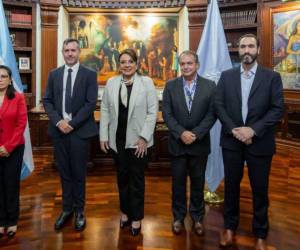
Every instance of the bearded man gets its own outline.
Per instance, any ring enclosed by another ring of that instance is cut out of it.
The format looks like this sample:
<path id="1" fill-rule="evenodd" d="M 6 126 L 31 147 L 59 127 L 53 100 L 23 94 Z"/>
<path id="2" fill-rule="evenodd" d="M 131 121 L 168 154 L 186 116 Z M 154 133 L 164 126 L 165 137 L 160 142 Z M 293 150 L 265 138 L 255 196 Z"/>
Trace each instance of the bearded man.
<path id="1" fill-rule="evenodd" d="M 239 39 L 239 54 L 241 61 L 241 66 L 237 68 L 232 69 L 222 72 L 218 85 L 215 97 L 215 106 L 217 115 L 222 124 L 222 130 L 220 144 L 222 148 L 224 164 L 225 182 L 224 224 L 225 230 L 221 232 L 220 239 L 220 245 L 224 247 L 232 246 L 234 239 L 234 234 L 237 229 L 239 222 L 240 183 L 243 177 L 244 163 L 247 165 L 249 178 L 253 196 L 253 221 L 252 225 L 253 233 L 256 238 L 256 242 L 255 249 L 260 250 L 267 249 L 265 240 L 267 236 L 269 227 L 268 218 L 268 190 L 269 176 L 272 159 L 275 152 L 275 128 L 278 121 L 282 118 L 284 105 L 283 98 L 282 80 L 279 74 L 275 72 L 258 65 L 256 59 L 260 52 L 259 41 L 255 35 L 251 34 L 246 34 Z"/>

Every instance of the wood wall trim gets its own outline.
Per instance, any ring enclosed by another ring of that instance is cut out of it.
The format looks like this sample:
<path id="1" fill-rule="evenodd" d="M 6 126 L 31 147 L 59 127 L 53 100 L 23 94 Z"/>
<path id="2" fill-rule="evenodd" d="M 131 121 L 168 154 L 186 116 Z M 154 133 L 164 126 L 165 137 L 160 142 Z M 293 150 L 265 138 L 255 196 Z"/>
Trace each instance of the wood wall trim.
<path id="1" fill-rule="evenodd" d="M 202 23 L 201 24 L 200 12 L 206 11 L 207 7 L 207 0 L 186 0 L 186 5 L 188 9 L 189 17 L 188 15 L 189 21 L 189 35 L 190 39 L 189 44 L 190 49 L 195 51 L 198 49 L 199 43 L 204 27 Z"/>
<path id="2" fill-rule="evenodd" d="M 134 8 L 132 9 L 139 8 L 165 8 L 180 7 L 184 6 L 185 2 L 185 0 L 153 0 L 144 0 L 140 1 L 134 0 L 125 1 L 115 0 L 106 0 L 102 1 L 96 0 L 76 0 L 78 1 L 70 0 L 61 0 L 62 4 L 67 7 L 89 8 L 100 8 L 104 9 L 125 8 Z"/>
<path id="3" fill-rule="evenodd" d="M 42 60 L 41 71 L 41 93 L 43 97 L 45 90 L 46 86 L 49 72 L 53 69 L 57 67 L 57 42 L 58 20 L 58 13 L 60 5 L 60 1 L 56 0 L 41 0 L 40 4 L 41 8 L 41 56 Z"/>

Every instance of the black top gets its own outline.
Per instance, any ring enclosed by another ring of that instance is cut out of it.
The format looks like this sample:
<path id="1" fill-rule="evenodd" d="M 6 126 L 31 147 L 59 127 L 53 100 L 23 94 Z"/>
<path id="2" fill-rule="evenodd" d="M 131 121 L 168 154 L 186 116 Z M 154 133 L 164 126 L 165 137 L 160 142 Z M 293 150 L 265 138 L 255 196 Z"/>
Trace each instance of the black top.
<path id="1" fill-rule="evenodd" d="M 117 144 L 122 143 L 125 147 L 126 137 L 127 124 L 128 116 L 128 111 L 130 98 L 133 84 L 125 86 L 127 87 L 127 107 L 124 106 L 121 100 L 121 88 L 120 86 L 119 95 L 119 106 L 118 125 L 116 134 L 116 138 Z"/>

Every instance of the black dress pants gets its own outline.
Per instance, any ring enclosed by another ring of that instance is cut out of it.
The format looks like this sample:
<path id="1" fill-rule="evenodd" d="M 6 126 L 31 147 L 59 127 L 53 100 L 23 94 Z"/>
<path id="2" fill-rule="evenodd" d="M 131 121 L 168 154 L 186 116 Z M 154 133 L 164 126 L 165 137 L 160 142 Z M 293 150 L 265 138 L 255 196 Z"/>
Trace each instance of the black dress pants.
<path id="1" fill-rule="evenodd" d="M 197 156 L 187 155 L 188 154 L 180 156 L 171 156 L 172 182 L 172 208 L 174 221 L 180 220 L 179 221 L 183 222 L 185 217 L 187 213 L 187 206 L 186 189 L 187 175 L 190 179 L 190 199 L 189 212 L 191 217 L 193 221 L 198 222 L 202 222 L 205 213 L 204 194 L 203 195 L 205 180 L 205 173 L 207 160 L 208 156 L 206 155 Z"/>
<path id="2" fill-rule="evenodd" d="M 113 157 L 116 165 L 117 171 L 117 179 L 119 192 L 120 208 L 121 212 L 127 215 L 129 219 L 135 221 L 142 220 L 144 217 L 144 204 L 145 182 L 145 177 L 144 172 L 146 167 L 148 163 L 148 155 L 141 158 L 137 158 L 134 153 L 136 149 L 125 149 L 125 142 L 117 142 L 117 148 L 118 152 L 113 152 Z"/>
<path id="3" fill-rule="evenodd" d="M 0 157 L 0 227 L 7 227 L 17 225 L 18 220 L 19 216 L 19 204 L 20 182 L 20 178 L 22 166 L 24 150 L 24 145 L 20 145 L 15 148 L 11 153 L 9 157 Z"/>
<path id="4" fill-rule="evenodd" d="M 71 132 L 70 134 L 64 135 L 53 140 L 54 146 L 54 151 L 55 157 L 60 175 L 62 188 L 62 201 L 63 211 L 69 212 L 73 211 L 78 212 L 83 212 L 85 203 L 85 191 L 86 171 L 88 156 L 89 144 L 90 140 L 81 138 L 74 133 Z"/>
<path id="5" fill-rule="evenodd" d="M 249 178 L 252 191 L 253 203 L 253 219 L 252 228 L 254 235 L 258 238 L 266 239 L 269 227 L 268 218 L 268 205 L 269 207 L 268 192 L 269 176 L 272 158 L 272 155 L 268 156 L 256 156 L 251 154 L 245 150 L 241 151 L 234 151 L 223 149 L 224 168 L 225 176 L 225 191 L 224 214 L 224 225 L 226 229 L 230 229 L 234 231 L 238 228 L 239 220 L 240 183 L 243 177 L 244 167 L 244 163 L 246 160 Z"/>

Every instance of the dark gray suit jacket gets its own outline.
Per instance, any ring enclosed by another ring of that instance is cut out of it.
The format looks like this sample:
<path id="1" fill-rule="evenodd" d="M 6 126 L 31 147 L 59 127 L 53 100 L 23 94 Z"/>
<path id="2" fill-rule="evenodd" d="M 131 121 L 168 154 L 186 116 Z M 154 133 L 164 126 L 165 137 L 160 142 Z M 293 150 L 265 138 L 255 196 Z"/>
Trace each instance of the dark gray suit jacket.
<path id="1" fill-rule="evenodd" d="M 69 124 L 75 129 L 72 133 L 76 133 L 80 138 L 88 138 L 97 135 L 98 131 L 97 126 L 95 122 L 93 113 L 95 109 L 98 95 L 97 74 L 93 71 L 81 65 L 80 64 L 74 84 L 72 95 L 72 119 Z M 48 79 L 48 82 L 43 102 L 45 110 L 48 114 L 49 120 L 48 134 L 52 137 L 58 137 L 62 134 L 56 125 L 63 118 L 62 111 L 63 89 L 63 83 L 64 65 L 50 72 Z"/>
<path id="2" fill-rule="evenodd" d="M 222 72 L 217 88 L 215 99 L 215 107 L 217 115 L 222 124 L 222 129 L 220 145 L 224 148 L 234 150 L 244 150 L 245 144 L 234 138 L 231 131 L 234 127 L 248 126 L 252 128 L 256 134 L 253 139 L 253 143 L 246 147 L 248 151 L 255 155 L 272 155 L 275 151 L 275 127 L 279 120 L 282 118 L 284 107 L 282 83 L 279 73 L 270 70 L 261 66 L 258 66 L 252 87 L 250 91 L 248 102 L 248 113 L 245 125 L 242 118 L 241 76 L 240 73 L 240 67 L 232 69 Z"/>
<path id="3" fill-rule="evenodd" d="M 180 77 L 167 82 L 163 94 L 163 117 L 166 124 L 169 129 L 170 134 L 169 143 L 169 151 L 172 155 L 177 156 L 185 154 L 194 155 L 210 154 L 210 137 L 209 132 L 211 128 L 216 120 L 213 103 L 213 95 L 216 87 L 215 83 L 198 75 L 196 88 L 190 114 L 188 111 L 183 86 L 183 78 Z M 181 141 L 180 136 L 186 129 L 196 134 L 197 138 L 195 142 L 190 145 L 186 145 Z"/>

